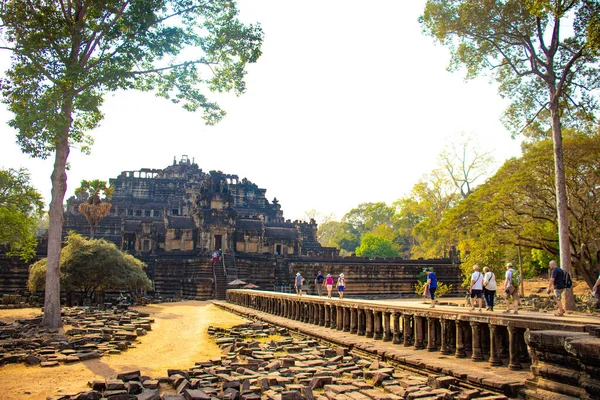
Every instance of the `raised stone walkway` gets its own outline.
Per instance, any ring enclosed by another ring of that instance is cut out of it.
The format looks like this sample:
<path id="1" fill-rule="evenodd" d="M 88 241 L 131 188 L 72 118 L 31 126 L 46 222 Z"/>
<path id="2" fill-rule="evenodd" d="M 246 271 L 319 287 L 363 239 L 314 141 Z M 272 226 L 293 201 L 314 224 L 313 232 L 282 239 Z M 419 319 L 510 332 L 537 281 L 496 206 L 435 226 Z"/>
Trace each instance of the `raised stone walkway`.
<path id="1" fill-rule="evenodd" d="M 531 330 L 560 330 L 580 334 L 600 325 L 600 319 L 596 317 L 578 316 L 557 317 L 540 312 L 522 311 L 517 315 L 498 312 L 473 312 L 465 308 L 453 306 L 437 306 L 433 310 L 422 302 L 399 300 L 380 301 L 347 299 L 330 299 L 314 296 L 299 296 L 270 292 L 231 290 L 228 294 L 229 303 L 216 302 L 221 306 L 239 313 L 283 326 L 341 345 L 375 354 L 388 361 L 393 361 L 408 367 L 453 376 L 463 381 L 468 382 L 512 396 L 525 386 L 525 381 L 534 377 L 530 371 L 530 360 L 525 335 Z"/>

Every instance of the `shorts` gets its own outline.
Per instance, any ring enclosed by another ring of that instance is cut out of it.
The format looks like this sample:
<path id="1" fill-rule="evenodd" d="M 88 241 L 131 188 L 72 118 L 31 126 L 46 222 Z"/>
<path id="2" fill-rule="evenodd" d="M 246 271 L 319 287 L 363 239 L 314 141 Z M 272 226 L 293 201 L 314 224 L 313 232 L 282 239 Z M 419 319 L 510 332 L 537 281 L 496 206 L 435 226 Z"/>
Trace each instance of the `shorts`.
<path id="1" fill-rule="evenodd" d="M 343 292 L 345 287 L 343 286 L 338 286 L 338 292 Z"/>
<path id="2" fill-rule="evenodd" d="M 554 295 L 557 301 L 558 299 L 558 301 L 562 300 L 562 295 L 564 291 L 564 287 L 563 289 L 559 289 L 555 288 L 554 291 Z"/>
<path id="3" fill-rule="evenodd" d="M 299 291 L 303 290 L 302 289 L 302 287 L 303 286 L 300 285 L 296 286 L 296 290 Z"/>
<path id="4" fill-rule="evenodd" d="M 334 285 L 326 285 L 327 290 L 330 291 L 332 290 L 333 286 Z"/>
<path id="5" fill-rule="evenodd" d="M 435 300 L 435 292 L 437 288 L 429 288 L 429 291 L 431 300 Z"/>
<path id="6" fill-rule="evenodd" d="M 482 298 L 483 290 L 478 290 L 472 289 L 470 297 L 472 298 L 476 298 L 480 299 Z"/>
<path id="7" fill-rule="evenodd" d="M 519 292 L 517 288 L 513 286 L 512 286 L 507 289 L 506 290 L 505 292 L 507 296 L 507 298 L 512 296 L 513 300 L 515 300 L 515 301 L 519 299 Z"/>

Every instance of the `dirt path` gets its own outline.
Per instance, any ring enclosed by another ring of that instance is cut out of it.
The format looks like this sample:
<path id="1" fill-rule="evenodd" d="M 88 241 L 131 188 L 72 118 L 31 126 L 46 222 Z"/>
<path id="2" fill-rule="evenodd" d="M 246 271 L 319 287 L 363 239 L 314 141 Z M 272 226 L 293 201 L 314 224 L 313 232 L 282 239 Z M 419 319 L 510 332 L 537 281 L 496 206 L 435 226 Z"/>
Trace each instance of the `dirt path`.
<path id="1" fill-rule="evenodd" d="M 32 399 L 44 399 L 49 395 L 60 393 L 74 393 L 88 389 L 86 383 L 93 380 L 114 377 L 119 373 L 134 370 L 141 370 L 142 374 L 152 377 L 167 376 L 167 368 L 179 368 L 186 369 L 193 366 L 195 362 L 209 359 L 220 355 L 219 348 L 210 341 L 207 332 L 207 326 L 212 325 L 227 328 L 246 321 L 240 317 L 222 310 L 207 302 L 186 301 L 188 302 L 166 303 L 136 308 L 149 313 L 156 320 L 149 335 L 140 337 L 136 347 L 128 350 L 119 355 L 108 356 L 79 363 L 51 368 L 42 368 L 38 366 L 29 367 L 24 365 L 8 365 L 0 367 L 0 396 L 3 400 Z M 4 321 L 33 316 L 38 312 L 30 309 L 0 311 L 0 320 Z"/>

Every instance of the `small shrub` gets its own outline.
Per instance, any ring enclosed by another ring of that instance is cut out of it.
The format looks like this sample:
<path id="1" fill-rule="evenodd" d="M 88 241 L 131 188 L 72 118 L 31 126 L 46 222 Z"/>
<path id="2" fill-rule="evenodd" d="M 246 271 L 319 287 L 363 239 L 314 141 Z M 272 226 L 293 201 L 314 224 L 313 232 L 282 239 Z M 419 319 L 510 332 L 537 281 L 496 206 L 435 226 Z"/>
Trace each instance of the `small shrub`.
<path id="1" fill-rule="evenodd" d="M 450 285 L 444 283 L 438 282 L 438 286 L 436 290 L 435 295 L 436 298 L 440 298 L 447 294 L 451 292 L 452 288 L 452 287 L 451 283 Z M 414 286 L 414 292 L 417 294 L 422 296 L 424 292 L 425 288 L 426 282 L 417 282 Z"/>

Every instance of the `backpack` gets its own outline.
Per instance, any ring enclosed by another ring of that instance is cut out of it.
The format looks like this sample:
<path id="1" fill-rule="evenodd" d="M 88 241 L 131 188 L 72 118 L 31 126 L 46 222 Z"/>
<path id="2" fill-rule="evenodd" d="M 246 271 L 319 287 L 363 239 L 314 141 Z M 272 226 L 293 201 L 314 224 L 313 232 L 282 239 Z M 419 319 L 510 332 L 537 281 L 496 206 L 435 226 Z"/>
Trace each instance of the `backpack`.
<path id="1" fill-rule="evenodd" d="M 571 277 L 569 273 L 565 271 L 564 274 L 564 288 L 571 288 L 572 286 L 572 281 Z"/>
<path id="2" fill-rule="evenodd" d="M 520 276 L 519 274 L 515 269 L 511 275 L 511 285 L 516 288 L 517 287 L 520 285 Z"/>

